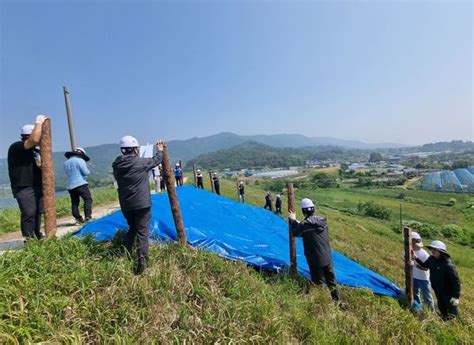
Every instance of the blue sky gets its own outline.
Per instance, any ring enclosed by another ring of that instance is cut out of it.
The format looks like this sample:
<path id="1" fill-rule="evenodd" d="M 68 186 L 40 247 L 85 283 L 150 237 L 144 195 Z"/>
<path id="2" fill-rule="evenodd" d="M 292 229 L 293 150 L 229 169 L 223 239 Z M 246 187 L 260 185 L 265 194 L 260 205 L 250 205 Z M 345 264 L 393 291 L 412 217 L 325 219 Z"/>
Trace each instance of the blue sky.
<path id="1" fill-rule="evenodd" d="M 68 139 L 62 86 L 66 85 L 71 92 L 77 139 L 80 146 L 117 142 L 123 134 L 135 135 L 141 141 L 152 141 L 156 138 L 183 139 L 226 131 L 244 134 L 300 133 L 309 136 L 328 136 L 372 142 L 394 142 L 412 144 L 455 139 L 473 140 L 473 91 L 472 48 L 473 10 L 471 1 L 368 1 L 364 2 L 258 1 L 17 1 L 1 0 L 1 43 L 0 156 L 5 156 L 8 145 L 17 138 L 21 125 L 32 122 L 36 113 L 48 113 L 53 117 L 54 150 L 68 149 Z"/>

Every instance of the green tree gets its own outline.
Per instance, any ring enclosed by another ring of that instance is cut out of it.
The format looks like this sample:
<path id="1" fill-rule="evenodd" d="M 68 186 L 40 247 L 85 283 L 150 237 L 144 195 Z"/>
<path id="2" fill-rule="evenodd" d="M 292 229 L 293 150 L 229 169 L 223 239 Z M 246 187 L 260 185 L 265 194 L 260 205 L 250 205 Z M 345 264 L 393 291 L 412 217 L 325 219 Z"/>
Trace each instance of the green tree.
<path id="1" fill-rule="evenodd" d="M 369 158 L 369 162 L 379 162 L 383 160 L 384 159 L 382 154 L 378 152 L 371 152 Z"/>

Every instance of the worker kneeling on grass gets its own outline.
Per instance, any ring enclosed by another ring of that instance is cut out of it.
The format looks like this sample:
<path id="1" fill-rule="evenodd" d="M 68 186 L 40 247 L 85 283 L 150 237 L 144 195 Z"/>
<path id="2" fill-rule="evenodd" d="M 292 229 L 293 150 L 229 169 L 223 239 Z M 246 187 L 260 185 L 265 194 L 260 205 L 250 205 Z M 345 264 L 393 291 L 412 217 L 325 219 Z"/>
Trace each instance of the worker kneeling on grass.
<path id="1" fill-rule="evenodd" d="M 117 157 L 113 164 L 113 173 L 118 185 L 118 193 L 121 210 L 129 226 L 128 232 L 124 235 L 124 247 L 131 253 L 133 242 L 137 236 L 137 250 L 138 262 L 136 268 L 136 273 L 141 274 L 145 270 L 148 259 L 148 234 L 151 217 L 151 202 L 149 180 L 149 171 L 160 164 L 162 161 L 162 153 L 165 143 L 159 140 L 156 145 L 157 153 L 153 158 L 143 158 L 139 157 L 139 143 L 133 136 L 125 136 L 120 141 L 121 156 Z"/>
<path id="2" fill-rule="evenodd" d="M 310 271 L 312 282 L 318 285 L 326 283 L 331 292 L 332 299 L 335 301 L 340 301 L 340 292 L 336 284 L 336 279 L 334 270 L 328 231 L 328 224 L 326 218 L 315 215 L 315 207 L 313 203 L 310 199 L 306 198 L 301 201 L 302 212 L 305 217 L 303 221 L 299 222 L 296 219 L 296 214 L 290 211 L 288 216 L 293 236 L 298 237 L 303 237 L 304 252 Z"/>
<path id="3" fill-rule="evenodd" d="M 430 278 L 431 284 L 437 298 L 437 304 L 443 320 L 448 320 L 458 316 L 459 312 L 458 308 L 461 289 L 461 283 L 457 271 L 443 242 L 436 240 L 426 247 L 431 250 L 431 254 L 426 261 L 422 261 L 415 250 L 413 253 L 416 263 L 422 267 L 430 270 Z"/>

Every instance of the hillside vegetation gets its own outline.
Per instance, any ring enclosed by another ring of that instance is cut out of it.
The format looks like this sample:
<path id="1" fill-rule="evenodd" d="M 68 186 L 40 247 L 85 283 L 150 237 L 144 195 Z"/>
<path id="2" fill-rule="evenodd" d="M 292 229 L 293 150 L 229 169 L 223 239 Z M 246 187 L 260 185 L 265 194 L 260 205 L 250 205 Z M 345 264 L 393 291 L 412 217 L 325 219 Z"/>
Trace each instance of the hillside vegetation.
<path id="1" fill-rule="evenodd" d="M 270 274 L 260 273 L 241 264 L 223 260 L 212 254 L 173 245 L 151 246 L 151 266 L 144 276 L 133 276 L 131 262 L 120 256 L 116 243 L 99 243 L 89 239 L 68 238 L 60 241 L 31 242 L 23 251 L 9 253 L 0 257 L 0 343 L 50 342 L 117 343 L 183 342 L 208 343 L 218 342 L 293 343 L 377 343 L 398 344 L 473 343 L 474 259 L 466 247 L 450 243 L 448 245 L 460 273 L 463 284 L 461 303 L 462 319 L 445 323 L 431 314 L 413 315 L 392 298 L 376 296 L 366 290 L 343 288 L 343 293 L 347 306 L 342 311 L 332 304 L 327 290 L 313 287 L 305 280 L 283 274 Z M 336 249 L 403 286 L 402 243 L 400 234 L 395 233 L 387 222 L 345 213 L 333 207 L 317 206 L 320 213 L 329 217 L 332 244 Z M 246 190 L 248 202 L 259 205 L 263 202 L 264 191 L 257 186 L 248 185 Z M 236 199 L 235 181 L 222 179 L 222 190 L 228 197 Z M 298 197 L 305 195 L 304 191 L 298 190 Z"/>

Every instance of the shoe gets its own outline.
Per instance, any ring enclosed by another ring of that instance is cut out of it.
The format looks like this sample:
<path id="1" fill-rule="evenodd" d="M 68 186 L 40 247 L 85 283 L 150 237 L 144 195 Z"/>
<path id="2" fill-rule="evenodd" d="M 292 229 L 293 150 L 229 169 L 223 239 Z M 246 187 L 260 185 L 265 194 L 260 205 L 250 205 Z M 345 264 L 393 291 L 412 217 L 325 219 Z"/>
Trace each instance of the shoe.
<path id="1" fill-rule="evenodd" d="M 84 223 L 85 222 L 83 218 L 81 216 L 80 218 L 76 218 L 76 222 L 75 225 L 80 225 Z"/>
<path id="2" fill-rule="evenodd" d="M 135 274 L 140 275 L 145 271 L 147 265 L 146 264 L 146 259 L 144 258 L 140 258 L 138 261 L 135 271 Z"/>
<path id="3" fill-rule="evenodd" d="M 91 221 L 92 219 L 92 217 L 86 217 L 84 221 L 86 223 Z"/>

